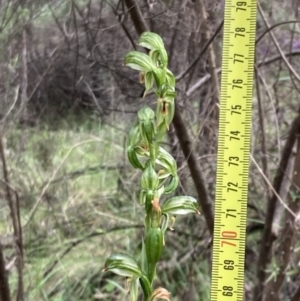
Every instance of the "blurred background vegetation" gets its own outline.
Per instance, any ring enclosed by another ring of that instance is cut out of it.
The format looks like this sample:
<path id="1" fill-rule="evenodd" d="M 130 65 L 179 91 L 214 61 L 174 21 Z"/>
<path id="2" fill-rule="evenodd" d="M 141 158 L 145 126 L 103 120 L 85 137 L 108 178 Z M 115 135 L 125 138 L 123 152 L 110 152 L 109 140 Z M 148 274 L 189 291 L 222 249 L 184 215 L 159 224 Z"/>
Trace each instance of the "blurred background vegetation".
<path id="1" fill-rule="evenodd" d="M 155 100 L 152 94 L 143 99 L 143 88 L 136 73 L 122 66 L 124 55 L 136 47 L 139 31 L 131 11 L 138 7 L 147 26 L 163 38 L 170 58 L 170 68 L 177 77 L 177 103 L 187 136 L 180 136 L 178 124 L 171 127 L 165 145 L 176 158 L 180 172 L 180 185 L 178 193 L 206 199 L 212 209 L 214 197 L 218 127 L 218 107 L 224 1 L 191 0 L 0 0 L 0 152 L 3 172 L 0 179 L 0 251 L 8 278 L 11 298 L 2 301 L 129 300 L 126 286 L 119 277 L 101 273 L 105 259 L 113 252 L 139 254 L 143 232 L 143 210 L 138 203 L 138 182 L 140 173 L 129 166 L 124 149 L 127 134 L 135 118 L 137 110 L 145 103 L 153 107 Z M 251 164 L 249 191 L 246 260 L 245 301 L 300 300 L 299 179 L 293 175 L 297 174 L 297 138 L 300 134 L 299 110 L 300 30 L 298 1 L 258 0 L 255 83 L 253 105 Z M 200 217 L 178 218 L 173 232 L 169 231 L 162 260 L 158 267 L 159 278 L 155 281 L 171 291 L 172 300 L 210 300 L 210 282 L 212 242 L 207 219 L 203 213 Z M 192 155 L 196 160 L 201 184 L 192 176 L 189 161 Z M 188 155 L 181 150 L 188 144 Z M 274 189 L 280 196 L 280 202 L 274 194 Z M 290 208 L 289 213 L 282 204 Z M 291 250 L 287 255 L 284 248 Z"/>

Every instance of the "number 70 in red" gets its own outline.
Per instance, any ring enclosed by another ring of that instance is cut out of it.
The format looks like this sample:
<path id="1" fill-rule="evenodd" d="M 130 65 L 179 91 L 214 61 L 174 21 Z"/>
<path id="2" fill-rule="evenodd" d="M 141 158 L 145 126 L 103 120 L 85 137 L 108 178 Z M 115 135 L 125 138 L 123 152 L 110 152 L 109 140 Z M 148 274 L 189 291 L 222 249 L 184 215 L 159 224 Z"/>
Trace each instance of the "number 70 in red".
<path id="1" fill-rule="evenodd" d="M 237 237 L 237 233 L 234 231 L 222 231 L 221 236 L 223 237 L 221 238 L 229 239 L 233 239 Z M 235 247 L 236 247 L 236 244 L 232 242 L 225 240 L 221 240 L 221 247 L 223 247 L 225 245 L 229 245 Z"/>

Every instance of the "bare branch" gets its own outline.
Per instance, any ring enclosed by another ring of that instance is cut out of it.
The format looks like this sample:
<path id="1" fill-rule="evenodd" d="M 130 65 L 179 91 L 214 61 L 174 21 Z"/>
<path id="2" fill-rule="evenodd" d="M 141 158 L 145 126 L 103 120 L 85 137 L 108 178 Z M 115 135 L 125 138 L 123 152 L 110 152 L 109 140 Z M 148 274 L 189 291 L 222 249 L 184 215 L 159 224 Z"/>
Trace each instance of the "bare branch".
<path id="1" fill-rule="evenodd" d="M 210 43 L 211 33 L 210 35 L 209 21 L 208 23 L 207 13 L 204 2 L 203 0 L 196 0 L 195 3 L 196 10 L 201 16 L 205 28 L 204 31 L 204 38 L 205 36 L 204 42 L 210 46 L 208 46 L 209 60 L 209 67 L 212 78 L 212 84 L 211 86 L 213 90 L 214 99 L 213 100 L 213 104 L 218 103 L 220 93 L 219 80 L 217 70 L 216 61 L 216 57 L 213 45 L 213 39 Z M 223 25 L 219 25 L 220 29 Z M 217 28 L 216 33 L 219 32 Z"/>
<path id="2" fill-rule="evenodd" d="M 300 205 L 299 189 L 300 187 L 300 123 L 297 129 L 297 149 L 295 161 L 294 165 L 293 180 L 291 190 L 288 196 L 289 206 L 291 210 L 294 214 L 286 214 L 285 219 L 285 223 L 278 246 L 278 250 L 277 263 L 280 269 L 278 275 L 271 280 L 268 284 L 264 293 L 264 300 L 267 301 L 267 300 L 280 301 L 280 292 L 288 271 L 291 256 L 293 252 L 295 245 L 295 240 L 299 221 Z"/>
<path id="3" fill-rule="evenodd" d="M 181 146 L 183 152 L 187 161 L 191 174 L 192 179 L 193 179 L 198 196 L 198 201 L 202 209 L 202 212 L 204 216 L 209 230 L 212 235 L 213 233 L 213 229 L 214 221 L 212 207 L 212 202 L 209 195 L 198 161 L 193 149 L 189 134 L 183 121 L 180 112 L 181 110 L 177 102 L 176 103 L 174 119 L 173 120 L 174 127 Z"/>
<path id="4" fill-rule="evenodd" d="M 5 267 L 5 263 L 2 246 L 0 242 L 0 300 L 3 301 L 11 301 L 9 284 L 8 281 L 7 272 Z"/>
<path id="5" fill-rule="evenodd" d="M 3 175 L 5 182 L 5 187 L 6 197 L 10 211 L 13 227 L 14 236 L 16 244 L 17 261 L 18 279 L 18 290 L 17 301 L 23 301 L 24 299 L 23 279 L 22 275 L 23 267 L 23 252 L 22 235 L 22 231 L 20 217 L 18 200 L 18 196 L 16 194 L 16 201 L 14 201 L 11 191 L 11 187 L 8 172 L 2 138 L 2 133 L 0 133 L 0 154 L 2 165 Z"/>
<path id="6" fill-rule="evenodd" d="M 268 263 L 270 259 L 270 254 L 271 248 L 275 238 L 272 232 L 272 227 L 277 201 L 277 196 L 274 192 L 272 196 L 269 200 L 266 209 L 266 214 L 264 230 L 262 238 L 259 256 L 257 264 L 257 282 L 256 286 L 254 290 L 254 301 L 261 301 L 264 284 L 266 276 L 266 268 Z M 289 160 L 293 148 L 300 123 L 300 116 L 298 115 L 293 122 L 284 148 L 282 153 L 281 158 L 278 169 L 277 169 L 273 184 L 273 187 L 277 194 L 281 191 L 280 190 L 284 176 L 285 175 Z"/>
<path id="7" fill-rule="evenodd" d="M 300 77 L 298 73 L 297 73 L 284 54 L 277 40 L 272 31 L 269 31 L 269 33 L 277 49 L 283 60 L 290 72 L 294 75 L 296 79 L 300 82 Z M 258 8 L 261 15 L 267 28 L 271 28 L 270 27 L 262 9 L 260 4 L 258 2 Z"/>
<path id="8" fill-rule="evenodd" d="M 260 75 L 255 65 L 255 74 L 256 90 L 258 105 L 258 110 L 259 120 L 261 135 L 261 158 L 263 167 L 263 171 L 266 177 L 269 178 L 269 170 L 268 166 L 267 149 L 266 145 L 265 124 L 264 119 L 265 115 L 263 109 L 261 96 L 260 89 L 260 82 L 259 84 Z M 270 188 L 269 190 L 269 185 L 266 184 L 266 193 L 267 199 L 269 199 L 271 195 Z"/>
<path id="9" fill-rule="evenodd" d="M 291 301 L 299 301 L 300 299 L 300 284 L 297 290 L 291 299 Z"/>
<path id="10" fill-rule="evenodd" d="M 202 57 L 209 47 L 210 45 L 222 29 L 224 21 L 222 21 L 219 25 L 214 33 L 207 42 L 197 57 L 193 61 L 186 70 L 177 76 L 176 75 L 176 80 L 179 81 L 183 79 L 196 65 L 197 63 Z"/>
<path id="11" fill-rule="evenodd" d="M 27 36 L 26 32 L 26 28 L 23 28 L 22 35 L 22 50 L 21 54 L 22 66 L 22 72 L 21 89 L 22 93 L 21 94 L 21 101 L 23 108 L 23 114 L 24 118 L 26 118 L 27 112 L 26 108 L 27 100 L 27 88 L 28 84 L 27 71 L 27 40 L 26 36 Z"/>
<path id="12" fill-rule="evenodd" d="M 140 36 L 143 32 L 149 31 L 149 30 L 148 26 L 144 19 L 141 11 L 138 4 L 137 4 L 135 0 L 124 0 L 130 14 L 131 14 L 132 20 L 137 31 Z"/>

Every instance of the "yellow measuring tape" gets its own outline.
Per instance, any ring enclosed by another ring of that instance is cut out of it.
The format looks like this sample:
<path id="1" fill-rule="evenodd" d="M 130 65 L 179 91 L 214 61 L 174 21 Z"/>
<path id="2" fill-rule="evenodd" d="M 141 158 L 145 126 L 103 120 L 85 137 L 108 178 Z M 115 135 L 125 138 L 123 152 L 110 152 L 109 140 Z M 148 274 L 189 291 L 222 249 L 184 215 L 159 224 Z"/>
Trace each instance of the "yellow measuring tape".
<path id="1" fill-rule="evenodd" d="M 253 76 L 255 44 L 256 12 L 257 0 L 238 1 L 234 0 L 225 0 L 225 12 L 223 46 L 222 69 L 220 109 L 216 192 L 215 211 L 215 220 L 213 242 L 213 259 L 212 268 L 211 301 L 237 300 L 242 301 L 244 292 L 244 263 L 247 209 L 249 161 L 251 125 L 253 86 Z"/>

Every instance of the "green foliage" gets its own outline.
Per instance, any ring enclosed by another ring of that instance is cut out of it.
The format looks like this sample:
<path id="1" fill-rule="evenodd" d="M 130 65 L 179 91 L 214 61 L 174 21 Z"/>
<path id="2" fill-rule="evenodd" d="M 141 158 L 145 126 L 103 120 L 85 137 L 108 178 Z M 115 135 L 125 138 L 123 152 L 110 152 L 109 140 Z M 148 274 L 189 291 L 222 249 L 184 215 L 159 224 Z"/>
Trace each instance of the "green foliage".
<path id="1" fill-rule="evenodd" d="M 142 244 L 142 254 L 140 263 L 126 255 L 112 255 L 106 260 L 104 271 L 111 271 L 119 275 L 130 278 L 130 295 L 131 301 L 136 301 L 138 297 L 138 279 L 142 288 L 145 301 L 169 300 L 169 292 L 163 288 L 153 288 L 153 281 L 156 275 L 156 266 L 161 257 L 165 241 L 164 235 L 167 227 L 171 220 L 175 221 L 173 215 L 193 213 L 199 213 L 196 200 L 191 197 L 174 197 L 167 200 L 161 205 L 163 196 L 174 192 L 178 185 L 177 165 L 174 159 L 160 144 L 173 119 L 175 106 L 175 78 L 171 71 L 167 69 L 168 57 L 162 39 L 156 33 L 146 32 L 140 36 L 139 45 L 149 49 L 148 55 L 137 51 L 129 52 L 125 57 L 125 65 L 141 72 L 140 76 L 141 82 L 145 84 L 145 94 L 153 88 L 158 101 L 156 113 L 148 106 L 142 107 L 138 112 L 138 119 L 129 133 L 127 141 L 127 157 L 133 167 L 142 171 L 140 187 L 140 204 L 145 205 L 145 238 Z"/>
<path id="2" fill-rule="evenodd" d="M 122 216 L 115 220 L 115 223 L 122 221 L 129 224 L 133 214 L 124 206 L 118 206 L 117 182 L 119 173 L 117 168 L 106 168 L 106 166 L 117 167 L 116 161 L 120 162 L 123 155 L 123 134 L 88 117 L 83 122 L 71 116 L 54 131 L 43 125 L 27 129 L 25 138 L 23 130 L 16 128 L 10 128 L 5 137 L 5 144 L 7 151 L 7 162 L 14 188 L 19 192 L 22 225 L 26 226 L 31 212 L 46 185 L 52 180 L 45 192 L 28 226 L 24 227 L 23 236 L 25 255 L 25 266 L 23 271 L 24 285 L 26 292 L 26 300 L 94 300 L 95 288 L 101 280 L 101 268 L 107 256 L 106 248 L 98 248 L 103 242 L 108 223 L 114 221 L 113 214 L 105 214 L 109 212 L 122 211 Z M 6 203 L 1 198 L 0 225 L 1 238 L 4 233 L 10 233 L 9 212 Z M 14 299 L 17 289 L 17 275 L 13 269 L 10 278 L 11 290 Z M 115 240 L 123 244 L 123 237 L 129 230 L 112 234 Z M 7 251 L 8 258 L 13 258 L 14 254 L 12 249 L 8 246 Z M 105 245 L 111 250 L 112 246 L 109 238 Z M 22 151 L 22 136 L 25 141 L 25 146 Z M 131 247 L 130 241 L 127 247 L 129 251 Z M 113 285 L 115 292 L 117 287 Z M 104 296 L 109 295 L 107 291 Z"/>

